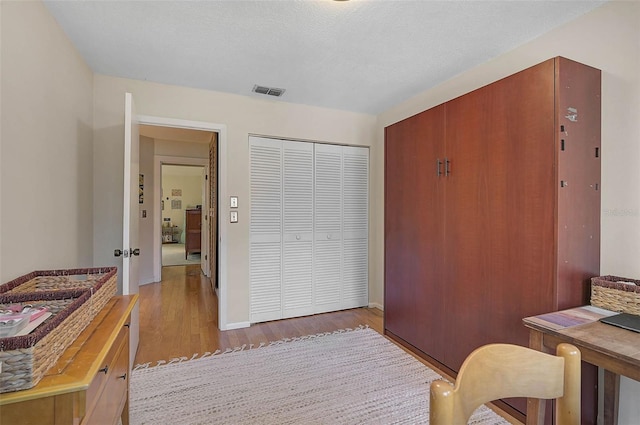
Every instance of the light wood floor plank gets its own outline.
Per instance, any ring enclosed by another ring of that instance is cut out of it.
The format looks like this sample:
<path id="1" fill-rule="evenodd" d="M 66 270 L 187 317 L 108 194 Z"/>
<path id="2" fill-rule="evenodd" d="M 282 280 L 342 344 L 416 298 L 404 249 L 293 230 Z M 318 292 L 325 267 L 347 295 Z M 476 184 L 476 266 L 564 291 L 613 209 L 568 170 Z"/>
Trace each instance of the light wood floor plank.
<path id="1" fill-rule="evenodd" d="M 196 353 L 200 354 L 252 344 L 256 345 L 293 337 L 332 331 L 366 325 L 381 333 L 383 329 L 381 311 L 377 309 L 362 308 L 256 324 L 248 328 L 225 331 L 218 331 L 218 320 L 217 299 L 208 279 L 200 273 L 198 265 L 163 267 L 163 282 L 148 284 L 140 287 L 140 343 L 135 361 L 136 364 L 166 360 L 182 357 L 190 357 Z"/>
<path id="2" fill-rule="evenodd" d="M 217 298 L 208 279 L 201 274 L 199 265 L 163 267 L 163 278 L 162 282 L 140 286 L 140 342 L 134 364 L 150 363 L 154 365 L 159 361 L 166 361 L 182 357 L 190 358 L 196 353 L 200 355 L 208 352 L 252 344 L 257 345 L 283 339 L 366 325 L 383 335 L 383 312 L 377 309 L 361 308 L 256 324 L 246 328 L 227 331 L 218 331 L 218 321 Z M 517 420 L 494 406 L 490 406 L 512 423 L 519 424 Z M 442 371 L 405 349 L 410 354 L 426 365 L 445 375 Z"/>

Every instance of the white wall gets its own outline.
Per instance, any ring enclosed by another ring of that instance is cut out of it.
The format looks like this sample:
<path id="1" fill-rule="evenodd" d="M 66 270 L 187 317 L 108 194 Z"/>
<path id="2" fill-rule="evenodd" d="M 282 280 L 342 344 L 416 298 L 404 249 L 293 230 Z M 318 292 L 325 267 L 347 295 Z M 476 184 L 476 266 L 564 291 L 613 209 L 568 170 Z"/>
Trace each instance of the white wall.
<path id="1" fill-rule="evenodd" d="M 92 266 L 93 255 L 92 182 L 93 74 L 41 2 L 8 2 L 0 2 L 2 47 L 1 54 L 1 128 L 0 191 L 2 202 L 0 212 L 1 241 L 0 250 L 0 283 L 38 269 L 48 269 Z"/>
<path id="2" fill-rule="evenodd" d="M 249 316 L 249 289 L 248 284 L 249 229 L 247 219 L 249 215 L 249 167 L 248 140 L 249 134 L 266 135 L 287 138 L 366 146 L 374 142 L 375 117 L 367 115 L 267 100 L 175 86 L 96 75 L 94 87 L 94 190 L 104 195 L 94 199 L 94 262 L 120 265 L 111 252 L 119 243 L 121 229 L 123 150 L 122 145 L 124 92 L 132 91 L 138 114 L 227 125 L 227 193 L 239 196 L 239 223 L 231 225 L 227 223 L 227 259 L 228 283 L 227 288 L 228 324 L 247 323 Z M 221 201 L 221 214 L 228 214 L 228 202 Z"/>
<path id="3" fill-rule="evenodd" d="M 373 234 L 378 238 L 372 262 L 377 264 L 371 298 L 382 300 L 383 264 L 383 228 L 384 127 L 419 112 L 555 56 L 562 56 L 602 69 L 602 210 L 601 233 L 601 274 L 610 274 L 639 279 L 640 275 L 640 263 L 637 258 L 640 251 L 640 101 L 640 2 L 613 1 L 595 10 L 495 59 L 467 71 L 381 114 L 378 118 L 376 137 L 376 149 L 372 149 L 372 186 L 376 191 L 371 198 L 377 203 L 372 208 L 380 214 L 375 219 Z M 634 401 L 640 394 L 640 383 L 623 379 L 622 386 L 625 394 L 621 403 L 619 423 L 623 425 L 637 424 L 640 416 L 640 404 Z"/>

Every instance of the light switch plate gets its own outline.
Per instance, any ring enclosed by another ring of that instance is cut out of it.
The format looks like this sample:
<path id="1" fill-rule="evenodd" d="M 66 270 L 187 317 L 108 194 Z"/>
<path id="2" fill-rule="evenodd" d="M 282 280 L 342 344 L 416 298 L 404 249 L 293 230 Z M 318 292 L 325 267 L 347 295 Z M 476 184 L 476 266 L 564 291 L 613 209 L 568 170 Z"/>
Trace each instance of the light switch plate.
<path id="1" fill-rule="evenodd" d="M 237 223 L 238 221 L 238 212 L 236 211 L 231 211 L 230 214 L 230 222 L 233 223 Z"/>
<path id="2" fill-rule="evenodd" d="M 230 199 L 230 207 L 233 208 L 237 208 L 238 206 L 238 197 L 236 196 L 231 196 Z"/>

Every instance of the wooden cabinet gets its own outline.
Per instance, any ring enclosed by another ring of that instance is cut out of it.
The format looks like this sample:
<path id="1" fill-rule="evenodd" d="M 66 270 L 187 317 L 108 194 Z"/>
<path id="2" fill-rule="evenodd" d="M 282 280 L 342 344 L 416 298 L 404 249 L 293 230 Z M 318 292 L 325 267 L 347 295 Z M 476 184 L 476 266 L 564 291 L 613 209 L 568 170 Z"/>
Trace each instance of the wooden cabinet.
<path id="1" fill-rule="evenodd" d="M 0 394 L 0 424 L 41 425 L 85 424 L 116 425 L 120 419 L 123 425 L 128 425 L 129 421 L 128 408 L 130 372 L 129 367 L 129 329 L 130 313 L 137 301 L 138 295 L 113 297 L 104 308 L 62 355 L 58 361 L 45 375 L 39 384 L 29 390 Z"/>
<path id="2" fill-rule="evenodd" d="M 185 211 L 185 260 L 189 254 L 201 251 L 201 209 L 189 209 Z"/>
<path id="3" fill-rule="evenodd" d="M 385 332 L 411 346 L 455 374 L 472 349 L 491 342 L 507 342 L 528 346 L 528 334 L 520 321 L 525 317 L 585 304 L 589 295 L 589 278 L 599 274 L 600 204 L 600 71 L 564 58 L 554 58 L 392 125 L 385 129 Z M 526 406 L 513 402 L 522 413 Z"/>

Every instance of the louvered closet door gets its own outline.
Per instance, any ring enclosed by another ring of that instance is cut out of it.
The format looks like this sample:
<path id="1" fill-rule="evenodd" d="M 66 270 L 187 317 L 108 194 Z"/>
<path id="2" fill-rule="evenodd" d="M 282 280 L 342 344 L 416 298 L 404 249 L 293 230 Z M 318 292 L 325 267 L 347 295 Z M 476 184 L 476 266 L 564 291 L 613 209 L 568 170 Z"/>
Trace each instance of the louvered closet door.
<path id="1" fill-rule="evenodd" d="M 283 318 L 313 314 L 313 205 L 314 189 L 313 180 L 314 158 L 314 145 L 311 143 L 283 141 L 283 225 L 284 229 L 283 240 Z"/>
<path id="2" fill-rule="evenodd" d="M 314 286 L 315 312 L 320 313 L 341 309 L 342 290 L 342 146 L 315 144 L 315 216 L 314 237 L 315 241 L 314 250 Z"/>
<path id="3" fill-rule="evenodd" d="M 368 206 L 369 152 L 367 148 L 351 147 L 343 147 L 343 191 L 343 252 L 342 307 L 347 308 L 359 307 L 368 305 Z"/>
<path id="4" fill-rule="evenodd" d="M 250 236 L 250 321 L 254 323 L 282 318 L 282 245 L 281 241 L 282 233 L 282 142 L 264 138 L 250 137 L 249 141 L 250 155 L 250 179 L 251 201 Z"/>

